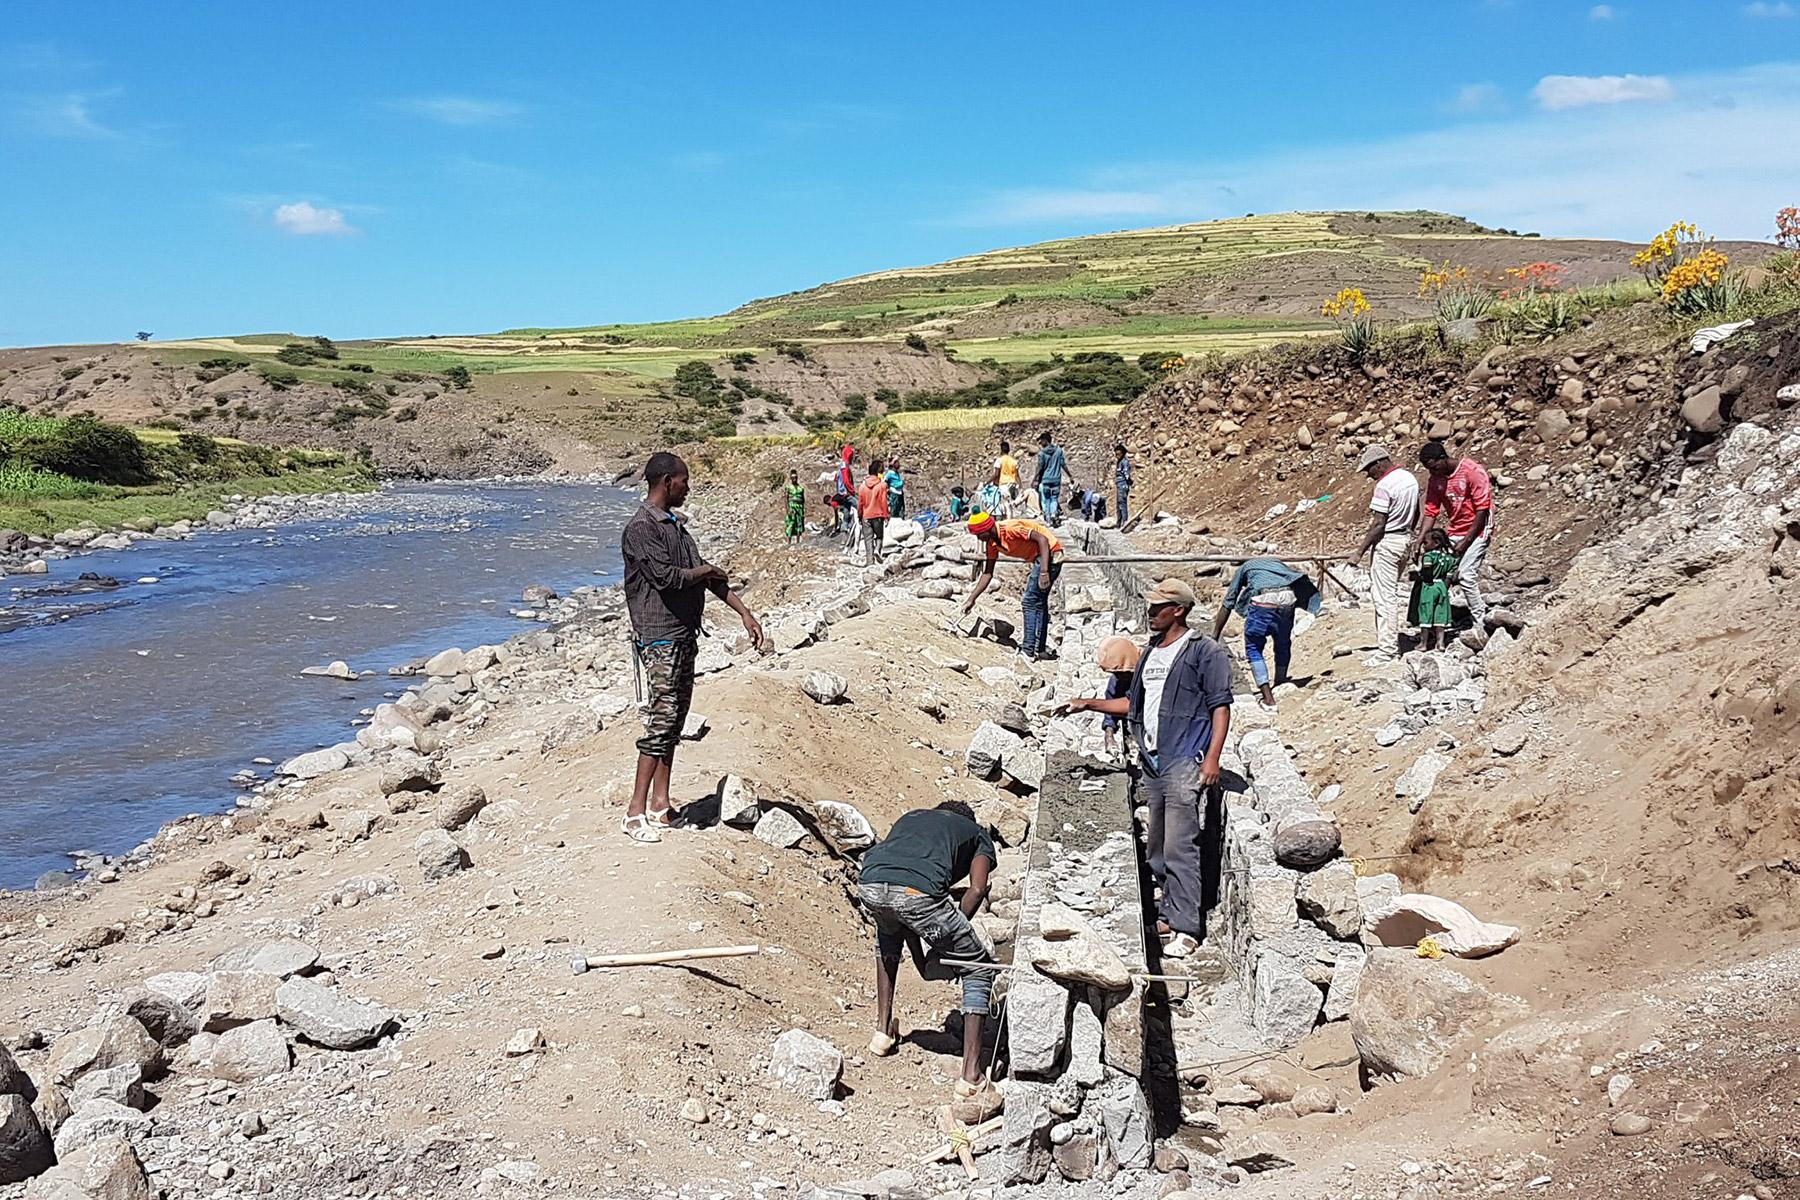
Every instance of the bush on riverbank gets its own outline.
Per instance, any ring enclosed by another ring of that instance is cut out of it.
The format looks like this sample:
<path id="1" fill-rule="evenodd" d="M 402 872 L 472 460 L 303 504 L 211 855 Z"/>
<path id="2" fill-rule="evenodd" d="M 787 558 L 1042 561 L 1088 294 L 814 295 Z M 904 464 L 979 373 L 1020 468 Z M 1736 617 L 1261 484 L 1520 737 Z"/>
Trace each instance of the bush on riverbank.
<path id="1" fill-rule="evenodd" d="M 132 430 L 88 417 L 63 418 L 32 415 L 16 409 L 0 409 L 0 527 L 49 534 L 87 522 L 108 527 L 146 518 L 166 522 L 202 516 L 232 494 L 255 495 L 365 489 L 372 483 L 367 466 L 335 451 L 286 450 L 190 432 L 161 429 Z"/>

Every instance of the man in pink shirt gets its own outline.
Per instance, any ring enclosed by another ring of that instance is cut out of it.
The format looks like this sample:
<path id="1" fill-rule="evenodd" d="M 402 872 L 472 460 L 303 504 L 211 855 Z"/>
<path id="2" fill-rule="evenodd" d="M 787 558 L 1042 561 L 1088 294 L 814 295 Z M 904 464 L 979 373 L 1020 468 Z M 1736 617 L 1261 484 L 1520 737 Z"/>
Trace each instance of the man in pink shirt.
<path id="1" fill-rule="evenodd" d="M 1478 576 L 1490 548 L 1494 527 L 1493 490 L 1488 471 L 1472 458 L 1451 456 L 1440 441 L 1428 441 L 1419 451 L 1419 461 L 1430 473 L 1423 506 L 1424 521 L 1413 547 L 1415 553 L 1425 531 L 1437 525 L 1440 515 L 1444 516 L 1446 532 L 1460 563 L 1456 579 L 1464 594 L 1474 630 L 1484 635 L 1488 607 L 1479 589 Z"/>

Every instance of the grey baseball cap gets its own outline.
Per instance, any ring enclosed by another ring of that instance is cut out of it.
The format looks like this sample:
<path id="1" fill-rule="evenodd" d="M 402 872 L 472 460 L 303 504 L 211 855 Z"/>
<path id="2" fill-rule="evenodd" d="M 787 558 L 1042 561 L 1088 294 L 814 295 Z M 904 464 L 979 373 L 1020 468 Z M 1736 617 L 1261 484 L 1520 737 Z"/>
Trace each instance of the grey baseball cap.
<path id="1" fill-rule="evenodd" d="M 1358 470 L 1365 470 L 1372 465 L 1384 459 L 1391 459 L 1391 455 L 1387 448 L 1379 444 L 1371 444 L 1363 450 L 1358 462 Z"/>

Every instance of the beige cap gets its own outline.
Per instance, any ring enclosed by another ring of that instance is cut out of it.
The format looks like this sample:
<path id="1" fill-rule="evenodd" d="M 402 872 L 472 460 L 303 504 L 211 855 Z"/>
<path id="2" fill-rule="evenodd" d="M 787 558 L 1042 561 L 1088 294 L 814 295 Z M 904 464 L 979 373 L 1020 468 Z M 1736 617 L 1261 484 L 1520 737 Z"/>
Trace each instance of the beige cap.
<path id="1" fill-rule="evenodd" d="M 1366 470 L 1375 463 L 1392 458 L 1387 448 L 1379 444 L 1371 444 L 1362 451 L 1358 463 L 1358 471 Z"/>
<path id="2" fill-rule="evenodd" d="M 1097 651 L 1097 662 L 1102 669 L 1110 673 L 1135 671 L 1139 660 L 1140 652 L 1136 644 L 1126 637 L 1115 635 L 1105 638 L 1100 644 Z"/>
<path id="3" fill-rule="evenodd" d="M 1174 603 L 1192 608 L 1197 602 L 1195 594 L 1190 586 L 1176 578 L 1165 578 L 1151 589 L 1147 596 L 1147 602 L 1152 605 L 1163 603 Z"/>

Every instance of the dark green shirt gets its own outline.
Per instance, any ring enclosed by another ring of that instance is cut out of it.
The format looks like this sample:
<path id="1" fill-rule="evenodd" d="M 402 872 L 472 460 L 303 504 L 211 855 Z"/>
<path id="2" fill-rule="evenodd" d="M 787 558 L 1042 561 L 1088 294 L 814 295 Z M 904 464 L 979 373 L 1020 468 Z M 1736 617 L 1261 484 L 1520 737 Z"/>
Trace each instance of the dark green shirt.
<path id="1" fill-rule="evenodd" d="M 953 885 L 968 877 L 974 858 L 979 855 L 987 858 L 992 865 L 998 861 L 992 838 L 976 822 L 958 813 L 934 808 L 910 811 L 897 819 L 888 836 L 865 853 L 859 878 L 862 883 L 882 883 L 913 888 L 930 896 L 947 896 Z"/>

